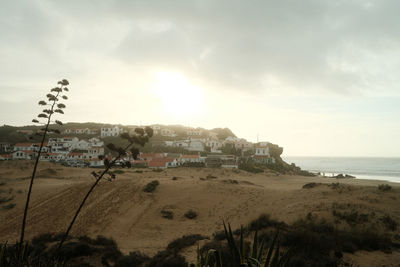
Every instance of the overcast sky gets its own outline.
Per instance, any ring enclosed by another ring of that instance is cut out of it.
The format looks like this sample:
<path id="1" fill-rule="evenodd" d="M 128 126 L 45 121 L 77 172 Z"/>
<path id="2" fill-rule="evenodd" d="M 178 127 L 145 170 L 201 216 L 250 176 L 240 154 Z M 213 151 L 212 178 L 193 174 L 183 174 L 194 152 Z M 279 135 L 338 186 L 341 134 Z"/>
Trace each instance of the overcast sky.
<path id="1" fill-rule="evenodd" d="M 196 127 L 229 127 L 239 136 L 252 141 L 271 141 L 284 147 L 284 155 L 337 156 L 400 156 L 400 72 L 400 1 L 337 0 L 245 1 L 188 0 L 176 1 L 130 1 L 116 0 L 76 1 L 2 0 L 0 12 L 0 124 L 27 125 L 40 110 L 37 103 L 58 80 L 65 78 L 70 81 L 70 92 L 65 115 L 58 118 L 65 122 L 97 122 L 131 124 L 180 124 Z"/>

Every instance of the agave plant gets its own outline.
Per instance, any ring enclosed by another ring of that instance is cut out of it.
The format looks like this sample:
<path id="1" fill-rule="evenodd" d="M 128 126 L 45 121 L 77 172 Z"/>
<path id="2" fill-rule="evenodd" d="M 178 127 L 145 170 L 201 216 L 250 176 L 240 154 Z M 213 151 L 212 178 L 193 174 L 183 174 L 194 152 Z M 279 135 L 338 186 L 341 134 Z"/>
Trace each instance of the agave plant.
<path id="1" fill-rule="evenodd" d="M 229 223 L 227 227 L 224 221 L 223 225 L 226 239 L 231 257 L 231 262 L 233 262 L 233 267 L 280 267 L 287 266 L 290 258 L 290 249 L 282 254 L 280 250 L 280 246 L 278 240 L 279 232 L 277 231 L 268 247 L 265 240 L 259 240 L 257 229 L 255 232 L 252 245 L 252 250 L 249 257 L 245 250 L 243 232 L 243 227 L 241 227 L 240 236 L 238 245 L 235 239 Z M 204 257 L 198 249 L 198 257 L 196 267 L 221 267 L 226 266 L 222 260 L 219 252 L 211 248 Z M 264 251 L 267 247 L 269 250 L 265 256 Z"/>

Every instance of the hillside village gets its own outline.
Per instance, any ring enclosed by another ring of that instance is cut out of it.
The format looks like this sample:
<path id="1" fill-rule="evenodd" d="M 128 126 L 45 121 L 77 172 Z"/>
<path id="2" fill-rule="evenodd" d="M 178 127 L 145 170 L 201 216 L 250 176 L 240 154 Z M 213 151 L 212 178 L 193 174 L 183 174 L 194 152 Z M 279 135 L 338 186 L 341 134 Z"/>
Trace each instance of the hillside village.
<path id="1" fill-rule="evenodd" d="M 129 154 L 121 161 L 128 162 L 133 166 L 155 168 L 168 168 L 182 166 L 237 168 L 240 161 L 250 161 L 260 164 L 270 164 L 276 161 L 270 150 L 273 145 L 267 142 L 252 143 L 245 139 L 236 137 L 229 129 L 216 129 L 210 130 L 178 126 L 151 125 L 154 135 L 149 143 L 140 154 L 137 159 L 133 159 Z M 106 147 L 108 143 L 118 140 L 121 133 L 134 131 L 138 126 L 104 125 L 99 127 L 87 128 L 71 127 L 67 125 L 60 129 L 61 134 L 56 135 L 51 133 L 45 143 L 40 157 L 40 161 L 48 161 L 57 162 L 67 166 L 82 167 L 86 166 L 93 167 L 103 167 L 103 158 L 111 158 L 112 156 Z M 0 137 L 0 160 L 31 160 L 35 158 L 39 150 L 40 142 L 11 142 L 9 138 Z M 30 136 L 38 135 L 39 130 L 34 128 L 27 129 L 16 128 L 8 131 L 8 136 L 20 137 L 25 136 L 28 141 Z"/>

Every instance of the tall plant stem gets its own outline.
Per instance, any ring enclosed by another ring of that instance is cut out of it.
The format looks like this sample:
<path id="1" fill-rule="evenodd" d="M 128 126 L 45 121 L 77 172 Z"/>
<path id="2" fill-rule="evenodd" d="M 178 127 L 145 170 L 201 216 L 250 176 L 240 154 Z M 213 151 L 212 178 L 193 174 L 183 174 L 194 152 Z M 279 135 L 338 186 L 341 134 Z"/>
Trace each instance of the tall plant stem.
<path id="1" fill-rule="evenodd" d="M 51 121 L 51 118 L 52 114 L 53 113 L 49 114 L 48 119 L 43 135 L 40 146 L 35 162 L 31 178 L 26 201 L 25 205 L 23 218 L 21 232 L 19 244 L 19 251 L 21 251 L 23 245 L 24 239 L 24 235 L 29 204 L 33 185 L 34 179 L 36 175 L 36 172 L 39 161 L 43 146 L 48 130 L 49 125 Z M 59 94 L 58 92 L 55 100 L 53 100 L 53 103 L 51 107 L 51 111 L 53 111 L 56 100 Z"/>
<path id="2" fill-rule="evenodd" d="M 83 199 L 72 220 L 70 223 L 66 232 L 59 244 L 56 251 L 57 252 L 59 251 L 69 235 L 69 233 L 71 230 L 80 212 L 89 196 L 100 181 L 103 177 L 115 163 L 122 155 L 122 153 L 119 153 L 117 157 L 115 157 L 113 161 L 109 163 L 105 170 L 103 171 L 90 188 Z M 129 143 L 124 149 L 125 152 L 132 144 L 133 143 Z"/>

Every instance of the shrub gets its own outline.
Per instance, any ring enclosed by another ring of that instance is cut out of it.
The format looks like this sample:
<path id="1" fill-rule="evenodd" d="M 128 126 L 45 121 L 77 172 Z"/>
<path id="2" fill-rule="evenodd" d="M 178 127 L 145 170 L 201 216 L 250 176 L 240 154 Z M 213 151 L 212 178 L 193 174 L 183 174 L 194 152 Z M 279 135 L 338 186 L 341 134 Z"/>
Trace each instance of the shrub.
<path id="1" fill-rule="evenodd" d="M 369 216 L 369 214 L 367 214 L 359 213 L 357 210 L 353 209 L 349 212 L 341 212 L 334 209 L 332 212 L 333 216 L 337 217 L 340 219 L 344 220 L 350 225 L 354 226 L 354 225 L 368 222 Z"/>
<path id="2" fill-rule="evenodd" d="M 115 267 L 126 267 L 139 266 L 150 259 L 147 255 L 143 254 L 140 252 L 130 252 L 129 255 L 123 256 L 117 261 Z"/>
<path id="3" fill-rule="evenodd" d="M 197 217 L 197 213 L 195 211 L 191 210 L 187 211 L 184 215 L 185 217 L 189 219 L 193 219 Z"/>
<path id="4" fill-rule="evenodd" d="M 194 245 L 197 241 L 207 238 L 199 234 L 192 234 L 190 235 L 185 235 L 173 241 L 168 244 L 167 249 L 175 254 L 179 252 L 183 249 L 190 246 Z"/>
<path id="5" fill-rule="evenodd" d="M 14 196 L 10 197 L 0 197 L 0 204 L 6 203 L 14 199 Z"/>
<path id="6" fill-rule="evenodd" d="M 144 192 L 148 192 L 148 193 L 152 192 L 156 189 L 159 184 L 159 181 L 158 180 L 154 180 L 152 181 L 146 185 L 143 189 Z"/>
<path id="7" fill-rule="evenodd" d="M 3 205 L 3 209 L 9 210 L 14 208 L 16 205 L 15 203 L 11 203 L 9 204 L 8 204 L 4 206 Z"/>
<path id="8" fill-rule="evenodd" d="M 163 218 L 169 219 L 173 219 L 173 212 L 168 210 L 163 210 L 165 209 L 161 210 L 161 214 Z"/>
<path id="9" fill-rule="evenodd" d="M 389 185 L 387 184 L 382 184 L 378 185 L 378 190 L 382 191 L 386 192 L 384 191 L 389 191 L 393 188 Z"/>
<path id="10" fill-rule="evenodd" d="M 321 184 L 313 182 L 311 183 L 304 184 L 302 188 L 304 189 L 308 189 L 313 188 Z"/>
<path id="11" fill-rule="evenodd" d="M 64 244 L 64 245 L 58 252 L 58 256 L 63 259 L 67 259 L 66 260 L 78 257 L 85 256 L 89 256 L 96 252 L 97 250 L 87 244 L 78 242 L 71 242 Z"/>
<path id="12" fill-rule="evenodd" d="M 387 230 L 394 231 L 398 230 L 397 229 L 398 224 L 395 220 L 390 217 L 390 215 L 385 215 L 380 219 L 383 224 Z"/>
<path id="13" fill-rule="evenodd" d="M 242 163 L 244 164 L 239 164 L 238 168 L 241 170 L 242 170 L 253 173 L 261 173 L 265 171 L 261 168 L 257 167 L 252 164 L 246 163 Z"/>
<path id="14" fill-rule="evenodd" d="M 267 214 L 261 214 L 258 218 L 250 222 L 249 226 L 248 227 L 250 231 L 254 231 L 262 229 L 269 227 L 283 226 L 286 225 L 282 222 L 279 222 L 270 218 L 271 217 Z"/>
<path id="15" fill-rule="evenodd" d="M 117 170 L 112 171 L 112 173 L 117 174 L 122 174 L 126 173 L 122 170 L 117 169 Z"/>
<path id="16" fill-rule="evenodd" d="M 178 177 L 175 176 L 171 179 L 174 180 L 178 180 Z"/>

